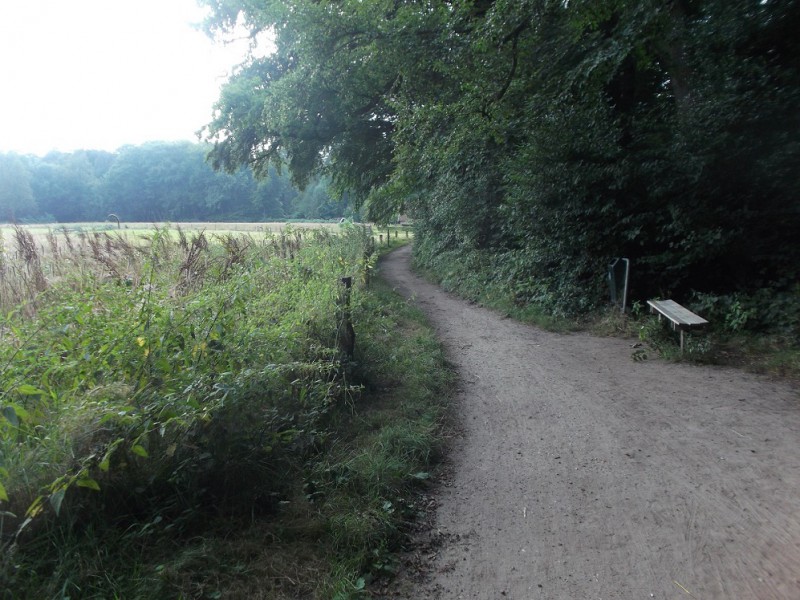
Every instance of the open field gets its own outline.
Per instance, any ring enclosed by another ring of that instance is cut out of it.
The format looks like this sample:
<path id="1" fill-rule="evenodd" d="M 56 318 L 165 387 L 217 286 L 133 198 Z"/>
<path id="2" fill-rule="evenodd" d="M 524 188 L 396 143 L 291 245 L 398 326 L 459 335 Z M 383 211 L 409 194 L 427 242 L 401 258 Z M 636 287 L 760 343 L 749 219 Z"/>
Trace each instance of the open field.
<path id="1" fill-rule="evenodd" d="M 233 245 L 268 245 L 283 258 L 293 258 L 303 239 L 319 234 L 328 235 L 357 231 L 375 246 L 384 248 L 408 240 L 412 234 L 409 229 L 396 226 L 378 228 L 368 224 L 316 222 L 288 223 L 130 223 L 119 226 L 107 222 L 40 225 L 0 226 L 0 309 L 8 310 L 17 305 L 29 302 L 52 283 L 78 275 L 83 288 L 91 284 L 90 279 L 99 280 L 110 277 L 138 284 L 142 275 L 143 257 L 153 245 L 171 242 L 186 250 L 191 240 L 202 238 L 203 243 L 226 247 Z"/>
<path id="2" fill-rule="evenodd" d="M 113 234 L 132 241 L 138 236 L 151 234 L 154 229 L 166 229 L 176 236 L 179 229 L 185 232 L 204 232 L 208 234 L 221 235 L 241 233 L 252 234 L 270 233 L 280 234 L 288 230 L 325 229 L 337 232 L 340 228 L 339 223 L 319 222 L 306 222 L 290 223 L 280 222 L 246 223 L 212 222 L 160 223 L 135 222 L 118 224 L 107 222 L 62 223 L 26 225 L 19 226 L 30 233 L 38 242 L 43 243 L 46 236 L 50 233 L 61 233 L 66 232 L 73 235 L 101 233 Z M 14 230 L 14 225 L 0 224 L 0 233 L 5 241 L 5 249 L 11 249 Z"/>
<path id="3" fill-rule="evenodd" d="M 132 242 L 139 236 L 148 235 L 155 229 L 166 229 L 177 237 L 179 228 L 185 232 L 204 232 L 209 235 L 222 236 L 230 234 L 280 234 L 301 230 L 323 229 L 333 232 L 341 230 L 341 224 L 337 222 L 266 222 L 255 223 L 209 222 L 153 223 L 141 222 L 119 223 L 108 221 L 104 222 L 62 223 L 26 225 L 19 226 L 30 233 L 44 250 L 47 234 L 67 232 L 74 235 L 100 233 L 114 234 Z M 395 225 L 379 228 L 372 224 L 356 224 L 370 228 L 376 243 L 386 242 L 386 235 L 389 230 L 391 239 L 408 238 L 414 234 L 410 227 Z M 0 241 L 4 242 L 4 250 L 13 252 L 14 225 L 0 223 Z"/>
<path id="4" fill-rule="evenodd" d="M 60 229 L 65 228 L 72 232 L 87 231 L 85 232 L 98 231 L 134 230 L 149 231 L 155 227 L 162 228 L 166 227 L 171 228 L 179 227 L 185 230 L 256 232 L 268 231 L 277 233 L 289 226 L 296 228 L 325 228 L 332 229 L 338 227 L 338 223 L 332 222 L 250 222 L 244 223 L 222 222 L 122 222 L 118 224 L 114 221 L 107 221 L 103 222 L 83 222 L 21 225 L 33 233 L 44 233 L 52 229 Z M 13 228 L 13 224 L 0 224 L 0 230 Z"/>

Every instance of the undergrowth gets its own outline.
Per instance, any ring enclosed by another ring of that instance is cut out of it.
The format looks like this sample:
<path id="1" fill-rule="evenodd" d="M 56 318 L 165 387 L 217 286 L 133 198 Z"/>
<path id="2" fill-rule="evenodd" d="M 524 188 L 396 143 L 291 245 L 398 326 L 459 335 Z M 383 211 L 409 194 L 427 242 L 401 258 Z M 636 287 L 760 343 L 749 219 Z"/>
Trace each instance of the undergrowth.
<path id="1" fill-rule="evenodd" d="M 370 577 L 389 572 L 402 523 L 414 514 L 406 491 L 425 479 L 435 445 L 447 374 L 437 345 L 417 314 L 377 285 L 364 286 L 376 262 L 372 241 L 363 229 L 346 225 L 340 234 L 288 231 L 278 236 L 210 236 L 157 229 L 136 244 L 104 233 L 80 241 L 54 235 L 47 248 L 30 244 L 12 256 L 4 252 L 0 284 L 4 309 L 0 332 L 0 598 L 347 598 L 359 594 Z M 342 349 L 342 321 L 350 314 L 358 338 L 352 357 Z M 339 280 L 342 276 L 356 276 L 348 301 Z M 22 244 L 31 241 L 18 229 Z"/>
<path id="2" fill-rule="evenodd" d="M 551 331 L 571 331 L 579 328 L 579 320 L 573 315 L 548 310 L 541 305 L 523 298 L 517 290 L 513 289 L 503 271 L 495 267 L 492 256 L 480 252 L 464 253 L 452 251 L 443 251 L 421 257 L 416 252 L 411 262 L 416 270 L 449 291 L 520 321 L 537 325 Z"/>
<path id="3" fill-rule="evenodd" d="M 610 335 L 637 339 L 632 356 L 633 360 L 644 360 L 652 356 L 659 356 L 668 360 L 736 367 L 752 372 L 796 379 L 800 377 L 800 336 L 791 324 L 792 314 L 797 315 L 797 309 L 792 309 L 771 326 L 731 327 L 731 316 L 718 308 L 689 301 L 685 305 L 710 321 L 709 325 L 703 328 L 685 332 L 685 347 L 681 353 L 679 332 L 672 330 L 666 322 L 648 313 L 643 304 L 636 302 L 626 314 L 621 314 L 618 309 L 610 309 L 590 315 L 586 321 L 587 330 L 598 335 Z"/>
<path id="4" fill-rule="evenodd" d="M 765 288 L 749 294 L 714 295 L 695 293 L 679 302 L 710 321 L 708 328 L 686 333 L 685 350 L 680 352 L 679 335 L 648 313 L 645 301 L 634 301 L 624 316 L 618 309 L 605 308 L 594 303 L 574 303 L 574 312 L 565 313 L 562 306 L 571 304 L 566 296 L 555 302 L 540 294 L 535 280 L 524 282 L 506 276 L 499 257 L 483 252 L 430 251 L 429 247 L 415 248 L 414 267 L 447 290 L 515 319 L 553 331 L 587 330 L 599 335 L 616 335 L 638 339 L 631 357 L 639 361 L 655 355 L 671 360 L 733 366 L 755 372 L 800 379 L 800 287 L 794 285 L 782 290 Z M 650 350 L 638 347 L 639 342 Z"/>

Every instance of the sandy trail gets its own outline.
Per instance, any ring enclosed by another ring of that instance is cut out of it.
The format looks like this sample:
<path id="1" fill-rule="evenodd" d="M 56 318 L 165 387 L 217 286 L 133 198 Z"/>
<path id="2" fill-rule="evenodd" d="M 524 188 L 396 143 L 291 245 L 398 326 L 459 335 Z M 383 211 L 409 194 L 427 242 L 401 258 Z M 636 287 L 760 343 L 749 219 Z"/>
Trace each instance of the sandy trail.
<path id="1" fill-rule="evenodd" d="M 390 254 L 381 265 L 382 275 L 428 314 L 461 378 L 454 406 L 462 434 L 452 443 L 447 481 L 439 486 L 434 527 L 416 553 L 423 570 L 401 576 L 387 596 L 396 598 L 475 599 L 799 599 L 800 591 L 800 400 L 796 386 L 733 370 L 654 361 L 633 362 L 629 340 L 549 333 L 512 321 L 447 294 L 409 272 L 409 246 Z"/>

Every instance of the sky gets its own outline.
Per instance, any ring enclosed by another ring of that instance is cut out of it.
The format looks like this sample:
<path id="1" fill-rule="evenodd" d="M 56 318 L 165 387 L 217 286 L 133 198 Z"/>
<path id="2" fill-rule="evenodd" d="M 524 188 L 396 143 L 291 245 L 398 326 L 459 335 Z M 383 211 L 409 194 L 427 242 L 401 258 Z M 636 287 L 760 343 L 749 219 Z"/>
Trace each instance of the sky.
<path id="1" fill-rule="evenodd" d="M 246 41 L 232 46 L 214 42 L 192 26 L 201 21 L 204 13 L 194 0 L 0 0 L 0 151 L 43 155 L 52 150 L 70 152 L 79 149 L 115 150 L 124 145 L 150 141 L 197 140 L 195 132 L 211 120 L 213 105 L 228 72 L 245 57 Z"/>

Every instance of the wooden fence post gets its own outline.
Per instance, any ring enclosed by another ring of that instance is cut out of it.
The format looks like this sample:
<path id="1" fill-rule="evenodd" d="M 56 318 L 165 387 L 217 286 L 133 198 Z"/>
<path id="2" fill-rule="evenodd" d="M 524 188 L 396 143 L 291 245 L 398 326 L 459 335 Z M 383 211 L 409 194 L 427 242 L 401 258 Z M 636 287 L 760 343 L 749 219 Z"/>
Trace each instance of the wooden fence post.
<path id="1" fill-rule="evenodd" d="M 341 291 L 339 301 L 339 322 L 337 336 L 338 345 L 341 352 L 349 358 L 353 357 L 355 342 L 355 334 L 352 322 L 350 306 L 350 300 L 352 284 L 352 277 L 344 277 L 340 280 L 344 287 Z"/>

